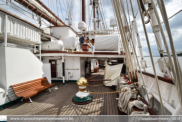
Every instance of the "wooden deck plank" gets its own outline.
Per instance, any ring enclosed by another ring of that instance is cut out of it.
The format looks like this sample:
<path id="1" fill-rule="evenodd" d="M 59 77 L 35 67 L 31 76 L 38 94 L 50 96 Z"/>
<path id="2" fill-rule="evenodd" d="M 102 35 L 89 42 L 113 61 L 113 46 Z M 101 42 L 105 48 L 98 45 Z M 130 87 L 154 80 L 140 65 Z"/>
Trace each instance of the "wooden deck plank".
<path id="1" fill-rule="evenodd" d="M 52 100 L 52 104 L 54 104 L 54 110 L 53 108 L 50 112 L 44 111 L 45 112 L 40 114 L 44 115 L 49 115 L 53 114 L 58 115 L 58 113 L 56 112 L 58 112 L 60 108 L 58 107 L 60 104 L 63 105 L 64 101 L 67 96 L 63 95 L 67 92 L 69 92 L 66 90 L 70 90 L 68 88 L 70 87 L 66 85 L 61 87 L 63 88 L 58 90 L 60 91 L 57 91 L 61 93 L 59 94 L 51 100 L 49 102 L 51 103 Z M 70 95 L 70 93 L 67 94 Z M 59 99 L 61 100 L 58 100 Z"/>
<path id="2" fill-rule="evenodd" d="M 18 103 L 5 109 L 0 111 L 0 115 L 118 115 L 117 108 L 115 104 L 117 104 L 115 98 L 116 98 L 116 94 L 105 95 L 99 94 L 92 94 L 93 98 L 93 102 L 90 103 L 86 105 L 75 105 L 72 101 L 73 96 L 77 93 L 78 89 L 77 84 L 74 82 L 66 82 L 66 85 L 62 85 L 62 82 L 55 82 L 56 86 L 60 89 L 55 90 L 53 86 L 51 94 L 47 91 L 42 92 L 33 97 L 32 96 L 33 103 L 21 102 Z M 92 87 L 87 89 L 89 90 L 99 92 L 115 91 L 115 90 L 108 87 L 102 86 L 98 86 L 100 87 Z M 92 85 L 100 84 L 103 82 L 93 82 L 89 84 Z M 102 79 L 103 77 L 104 76 L 99 76 L 93 79 Z"/>
<path id="3" fill-rule="evenodd" d="M 66 90 L 67 95 L 66 93 L 65 97 L 66 96 L 62 102 L 61 103 L 63 104 L 59 104 L 57 107 L 59 108 L 59 113 L 58 111 L 57 115 L 66 115 L 67 111 L 68 111 L 72 108 L 70 108 L 72 101 L 71 101 L 73 97 L 78 90 L 78 88 L 76 84 L 74 83 L 73 82 L 74 87 L 72 89 L 68 89 L 70 90 L 70 92 Z"/>
<path id="4" fill-rule="evenodd" d="M 90 103 L 83 106 L 84 109 L 85 107 L 84 114 L 84 115 L 88 115 L 89 111 L 90 111 L 91 107 L 92 104 Z"/>

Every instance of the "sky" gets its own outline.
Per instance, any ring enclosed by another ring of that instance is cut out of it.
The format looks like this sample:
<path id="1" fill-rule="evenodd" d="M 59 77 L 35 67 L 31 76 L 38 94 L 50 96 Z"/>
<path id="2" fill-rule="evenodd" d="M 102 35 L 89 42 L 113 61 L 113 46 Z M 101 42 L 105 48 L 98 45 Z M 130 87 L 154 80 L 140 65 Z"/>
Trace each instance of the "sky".
<path id="1" fill-rule="evenodd" d="M 78 24 L 81 20 L 81 0 L 40 0 L 48 7 L 61 19 L 67 24 L 67 20 L 66 20 L 68 13 L 68 9 L 66 8 L 70 8 L 70 9 L 72 16 L 73 27 L 76 31 L 80 31 L 78 29 Z M 169 21 L 173 38 L 175 48 L 177 52 L 182 51 L 182 12 L 181 12 L 171 19 Z M 34 13 L 34 16 L 33 13 L 25 8 L 24 9 L 29 12 L 22 12 L 22 11 L 12 8 L 10 3 L 7 5 L 4 0 L 0 0 L 0 7 L 5 9 L 21 17 L 21 18 L 31 22 L 38 26 L 37 17 Z M 139 12 L 137 13 L 138 8 L 136 0 L 132 0 L 132 2 L 134 9 L 134 13 L 137 14 L 136 21 L 137 19 L 137 24 L 141 41 L 142 45 L 142 49 L 144 54 L 144 56 L 149 56 L 148 46 L 147 45 L 145 35 L 144 33 L 140 15 Z M 112 5 L 111 0 L 100 0 L 103 6 L 104 20 L 106 22 L 108 30 L 109 29 L 111 29 L 109 23 L 110 19 L 115 18 Z M 168 16 L 169 17 L 176 13 L 177 12 L 182 9 L 182 0 L 164 0 Z M 154 35 L 152 31 L 152 27 L 151 27 L 150 23 L 145 25 L 146 26 L 152 51 L 153 56 L 157 56 L 159 55 Z M 88 2 L 91 0 L 86 0 L 86 12 L 87 18 L 86 16 L 87 25 L 91 31 L 93 28 L 92 23 L 91 21 L 89 25 L 90 17 L 92 16 L 90 10 L 91 12 L 91 7 Z M 45 19 L 41 27 L 44 28 L 50 25 Z M 131 9 L 129 6 L 129 13 L 131 21 L 133 20 L 132 13 L 131 14 Z M 167 38 L 167 36 L 166 30 L 163 23 L 163 28 L 166 35 Z M 21 7 L 20 5 L 13 1 L 14 4 Z M 32 15 L 35 19 L 31 19 Z M 72 8 L 71 6 L 71 2 L 73 6 Z M 160 16 L 162 22 L 162 18 L 160 14 Z M 69 7 L 67 7 L 68 5 L 69 2 Z M 124 2 L 127 0 L 123 0 Z M 169 43 L 168 39 L 168 37 L 167 40 Z M 6 4 L 4 5 L 1 4 Z M 26 17 L 25 14 L 25 13 L 26 13 Z"/>

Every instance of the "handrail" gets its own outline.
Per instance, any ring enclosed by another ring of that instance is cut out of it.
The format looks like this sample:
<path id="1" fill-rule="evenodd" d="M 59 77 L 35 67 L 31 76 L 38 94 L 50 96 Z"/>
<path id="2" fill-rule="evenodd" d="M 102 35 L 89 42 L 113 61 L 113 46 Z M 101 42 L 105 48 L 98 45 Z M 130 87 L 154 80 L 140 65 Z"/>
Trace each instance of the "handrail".
<path id="1" fill-rule="evenodd" d="M 160 76 L 162 75 L 157 74 L 158 79 L 164 82 L 174 85 L 173 80 L 172 82 L 172 78 L 168 77 Z M 142 70 L 142 74 L 155 78 L 155 77 L 154 73 L 143 71 Z M 138 72 L 140 73 L 139 69 Z"/>

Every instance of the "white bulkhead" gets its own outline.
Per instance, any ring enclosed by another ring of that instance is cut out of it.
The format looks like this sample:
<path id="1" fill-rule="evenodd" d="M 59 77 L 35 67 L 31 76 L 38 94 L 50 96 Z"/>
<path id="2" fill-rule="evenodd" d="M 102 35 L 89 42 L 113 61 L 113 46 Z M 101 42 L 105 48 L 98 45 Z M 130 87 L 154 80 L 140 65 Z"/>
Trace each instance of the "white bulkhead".
<path id="1" fill-rule="evenodd" d="M 52 27 L 51 30 L 51 35 L 52 35 L 57 38 L 61 40 L 64 40 L 64 38 L 71 37 L 77 37 L 77 34 L 69 27 Z"/>
<path id="2" fill-rule="evenodd" d="M 45 28 L 44 31 L 44 33 L 51 35 L 50 34 L 51 29 L 49 28 Z"/>
<path id="3" fill-rule="evenodd" d="M 17 19 L 9 15 L 8 14 L 7 25 L 7 29 L 6 27 L 7 31 L 8 39 L 9 42 L 18 43 L 22 42 L 24 43 L 35 44 L 39 44 L 41 41 L 41 36 L 40 29 L 38 29 L 28 24 L 27 23 Z M 5 15 L 4 13 L 0 12 L 0 35 L 1 37 L 4 33 L 4 29 Z"/>
<path id="4" fill-rule="evenodd" d="M 63 42 L 64 48 L 65 49 L 74 49 L 78 47 L 79 45 L 79 38 L 77 37 L 67 37 L 69 38 L 65 38 Z"/>
<path id="5" fill-rule="evenodd" d="M 41 47 L 43 51 L 62 51 L 63 47 L 63 42 L 60 40 L 58 41 L 44 42 L 41 44 Z"/>
<path id="6" fill-rule="evenodd" d="M 85 75 L 85 69 L 84 60 L 85 62 L 84 58 L 76 57 L 77 56 L 73 57 L 72 57 L 68 56 L 70 57 L 64 57 L 64 61 L 65 69 L 64 67 L 65 72 L 65 76 L 64 76 L 66 81 L 73 80 L 77 80 L 81 77 L 84 77 Z M 63 80 L 63 72 L 62 61 L 62 57 L 58 56 L 57 57 L 55 56 L 51 56 L 53 57 L 45 56 L 47 57 L 43 57 L 43 63 L 46 64 L 44 63 L 49 63 L 50 60 L 56 60 L 56 74 L 57 72 L 56 78 L 52 78 L 52 80 Z"/>

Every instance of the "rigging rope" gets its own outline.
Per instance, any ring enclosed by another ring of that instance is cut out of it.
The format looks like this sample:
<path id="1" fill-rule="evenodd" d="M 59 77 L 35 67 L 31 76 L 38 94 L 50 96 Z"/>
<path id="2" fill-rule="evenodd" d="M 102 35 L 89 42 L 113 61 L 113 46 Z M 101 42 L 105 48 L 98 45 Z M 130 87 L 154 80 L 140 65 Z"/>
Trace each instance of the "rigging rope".
<path id="1" fill-rule="evenodd" d="M 140 100 L 135 100 L 131 102 L 129 102 L 128 107 L 128 114 L 131 114 L 133 106 L 134 107 L 135 106 L 140 109 L 144 109 L 144 105 L 146 105 Z"/>
<path id="2" fill-rule="evenodd" d="M 97 94 L 109 94 L 118 93 L 130 91 L 134 93 L 137 93 L 137 91 L 133 90 L 121 90 L 123 91 L 119 91 L 109 92 L 84 92 L 84 93 Z"/>
<path id="3" fill-rule="evenodd" d="M 115 14 L 117 18 L 118 23 L 119 27 L 118 25 L 120 32 L 120 34 L 122 38 L 124 50 L 126 55 L 126 60 L 127 58 L 128 65 L 130 68 L 128 69 L 132 70 L 132 65 L 130 61 L 132 61 L 130 59 L 130 55 L 131 55 L 129 51 L 128 46 L 126 42 L 126 36 L 124 32 L 124 29 L 121 17 L 120 10 L 118 5 L 119 5 L 117 0 L 112 0 L 114 7 L 112 7 L 116 9 L 114 9 L 116 14 Z"/>
<path id="4" fill-rule="evenodd" d="M 56 3 L 55 8 L 55 15 L 56 13 L 56 9 L 57 11 L 57 16 L 59 19 L 58 7 L 58 3 L 57 5 L 58 1 L 56 0 L 55 5 Z M 56 20 L 57 22 L 57 19 Z"/>
<path id="5" fill-rule="evenodd" d="M 119 95 L 118 106 L 120 111 L 122 111 L 128 114 L 129 114 L 128 111 L 129 111 L 129 107 L 128 104 L 130 100 L 134 95 L 135 97 L 137 92 L 131 92 L 131 87 L 133 86 L 129 85 L 122 85 L 120 88 L 121 91 L 126 90 L 128 91 L 124 92 L 121 92 Z"/>
<path id="6" fill-rule="evenodd" d="M 96 85 L 92 85 L 89 87 L 95 87 L 105 85 L 114 81 L 119 77 L 121 76 L 118 76 L 118 77 L 106 83 Z"/>
<path id="7" fill-rule="evenodd" d="M 38 20 L 32 18 L 33 18 L 26 14 L 26 13 L 30 14 L 29 12 L 23 9 L 19 8 L 19 6 L 17 6 L 17 5 L 11 2 L 12 5 L 9 4 L 6 4 L 8 6 L 12 7 L 14 9 L 18 11 L 21 13 L 25 16 L 25 18 L 28 21 L 27 17 L 31 19 L 34 20 L 35 23 L 33 24 L 38 25 L 38 22 L 37 22 Z M 4 0 L 1 0 L 2 2 L 6 2 Z M 33 15 L 32 13 L 31 15 Z M 16 8 L 16 7 L 18 7 Z M 27 12 L 25 13 L 25 12 Z M 13 5 L 14 5 L 14 6 Z"/>
<path id="8" fill-rule="evenodd" d="M 156 72 L 155 66 L 154 65 L 154 61 L 152 55 L 151 49 L 148 36 L 145 24 L 144 23 L 144 18 L 141 16 L 141 18 L 144 30 L 147 43 L 149 50 L 149 52 L 152 64 L 154 73 L 155 75 L 155 79 L 157 83 L 157 87 L 159 95 L 161 106 L 162 112 L 164 116 L 164 111 L 162 99 L 159 87 L 159 83 L 158 78 Z M 141 6 L 140 5 L 140 1 L 138 0 L 137 1 L 139 8 L 140 16 L 141 14 L 142 16 L 142 12 L 140 8 Z M 149 102 L 149 97 L 148 100 Z"/>
<path id="9" fill-rule="evenodd" d="M 120 33 L 122 37 L 123 42 L 125 51 L 126 52 L 126 56 L 127 62 L 128 62 L 130 67 L 131 67 L 130 65 L 131 63 L 129 62 L 132 60 L 127 58 L 132 56 L 130 54 L 130 52 L 128 55 L 128 48 L 127 50 L 128 46 L 126 42 L 126 37 L 123 36 L 123 32 L 124 33 L 122 29 L 123 29 L 122 21 L 119 9 L 119 5 L 117 1 L 118 0 L 112 0 L 112 2 L 114 6 L 113 8 L 115 8 L 115 12 L 116 14 L 114 15 L 117 15 L 118 24 L 119 24 Z M 143 74 L 142 76 L 142 80 L 145 87 L 145 88 L 146 94 L 147 92 L 147 91 L 145 83 L 143 79 Z M 121 6 L 123 10 L 124 11 L 123 6 Z M 148 94 L 147 95 L 148 100 L 149 99 Z M 139 67 L 140 68 L 140 72 L 141 72 L 141 68 Z M 124 12 L 125 17 L 126 17 L 125 13 Z M 120 4 L 122 5 L 121 2 Z M 137 61 L 138 63 L 138 60 Z"/>
<path id="10" fill-rule="evenodd" d="M 60 7 L 62 16 L 63 19 L 62 19 L 65 23 L 65 19 L 63 15 L 63 9 L 66 13 L 65 7 L 64 9 L 60 3 L 60 0 L 58 0 L 58 3 Z"/>
<path id="11" fill-rule="evenodd" d="M 143 80 L 143 83 L 145 87 L 146 94 L 147 93 L 146 86 L 144 80 Z M 125 12 L 123 12 L 126 20 L 126 15 Z M 134 49 L 134 45 L 132 40 L 132 44 Z M 134 52 L 136 56 L 136 51 L 134 50 Z M 147 97 L 149 101 L 149 97 L 148 97 L 148 94 L 147 94 Z M 123 4 L 121 3 L 123 9 Z M 130 29 L 129 32 L 131 33 Z M 139 62 L 138 62 L 138 65 L 139 65 Z M 128 23 L 126 23 L 128 25 Z M 141 67 L 140 70 L 141 70 Z M 124 9 L 123 10 L 124 11 Z M 137 57 L 136 57 L 137 58 Z M 138 61 L 138 60 L 137 61 Z M 143 76 L 143 75 L 142 75 Z M 142 78 L 143 78 L 143 77 Z"/>
<path id="12" fill-rule="evenodd" d="M 104 28 L 105 30 L 106 28 L 105 19 L 103 9 L 102 2 L 103 4 L 102 0 L 100 0 L 99 8 L 101 17 L 103 22 Z"/>
<path id="13" fill-rule="evenodd" d="M 181 94 L 182 88 L 181 84 L 182 78 L 182 72 L 180 68 L 179 61 L 177 57 L 174 45 L 172 36 L 171 31 L 169 24 L 169 23 L 166 11 L 165 5 L 163 0 L 159 1 L 160 0 L 156 0 L 158 1 L 159 8 L 161 12 L 162 16 L 167 32 L 169 39 L 170 44 L 173 56 L 174 62 L 174 66 L 175 68 L 174 73 L 176 70 L 176 73 L 175 74 L 177 79 L 176 80 L 175 87 L 176 85 L 177 90 L 180 103 L 181 106 L 182 104 L 182 98 Z M 170 55 L 169 51 L 167 51 L 169 54 L 168 54 L 170 58 Z M 166 43 L 166 40 L 163 41 Z M 160 26 L 161 28 L 161 24 L 159 24 Z M 164 36 L 164 32 L 162 35 Z"/>

